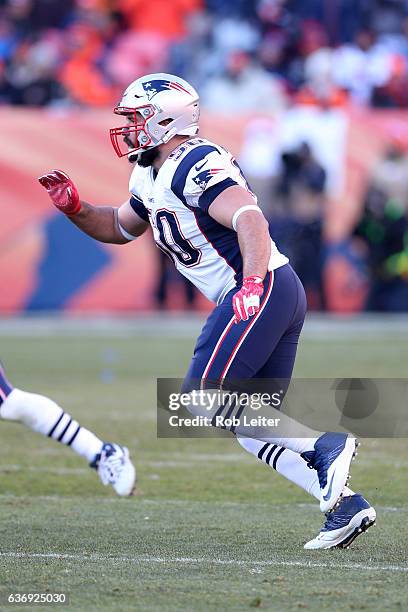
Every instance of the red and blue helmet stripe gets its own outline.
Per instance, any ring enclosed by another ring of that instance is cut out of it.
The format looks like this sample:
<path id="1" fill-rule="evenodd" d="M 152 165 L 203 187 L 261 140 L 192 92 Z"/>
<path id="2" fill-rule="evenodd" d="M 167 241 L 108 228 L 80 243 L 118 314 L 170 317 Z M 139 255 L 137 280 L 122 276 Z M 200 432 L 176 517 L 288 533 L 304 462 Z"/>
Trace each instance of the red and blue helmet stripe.
<path id="1" fill-rule="evenodd" d="M 155 79 L 142 83 L 143 88 L 146 93 L 149 100 L 150 100 L 161 91 L 173 90 L 186 93 L 192 95 L 190 92 L 179 83 L 174 81 L 159 79 Z"/>

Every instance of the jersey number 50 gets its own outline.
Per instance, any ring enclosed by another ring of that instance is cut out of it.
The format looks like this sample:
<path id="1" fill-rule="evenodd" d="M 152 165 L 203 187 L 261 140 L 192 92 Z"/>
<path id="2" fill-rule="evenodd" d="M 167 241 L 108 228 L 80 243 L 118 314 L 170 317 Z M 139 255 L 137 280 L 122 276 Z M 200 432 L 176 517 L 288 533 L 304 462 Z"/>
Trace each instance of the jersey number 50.
<path id="1" fill-rule="evenodd" d="M 201 251 L 193 246 L 189 240 L 184 237 L 181 231 L 177 217 L 175 213 L 165 209 L 157 210 L 156 217 L 156 225 L 159 232 L 161 246 L 173 257 L 177 259 L 179 263 L 187 267 L 195 266 L 201 260 Z"/>

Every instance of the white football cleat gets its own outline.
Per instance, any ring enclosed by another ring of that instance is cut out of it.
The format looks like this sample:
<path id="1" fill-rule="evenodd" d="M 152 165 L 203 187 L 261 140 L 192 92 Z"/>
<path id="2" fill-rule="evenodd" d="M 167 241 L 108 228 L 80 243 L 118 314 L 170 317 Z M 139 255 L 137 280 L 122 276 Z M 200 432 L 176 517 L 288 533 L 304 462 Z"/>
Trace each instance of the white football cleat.
<path id="1" fill-rule="evenodd" d="M 357 440 L 352 436 L 345 433 L 336 433 L 328 432 L 319 437 L 314 445 L 314 450 L 302 453 L 302 457 L 308 462 L 308 466 L 317 471 L 321 491 L 320 502 L 320 510 L 325 513 L 335 508 L 342 496 L 345 487 L 348 481 L 350 465 L 351 461 L 356 454 Z"/>
<path id="2" fill-rule="evenodd" d="M 104 443 L 100 453 L 95 458 L 91 465 L 96 469 L 101 481 L 105 486 L 110 484 L 119 496 L 131 496 L 134 490 L 136 478 L 136 470 L 130 458 L 128 449 L 117 444 L 108 443 Z"/>
<path id="3" fill-rule="evenodd" d="M 348 548 L 354 540 L 371 526 L 375 525 L 376 517 L 375 509 L 359 494 L 352 494 L 354 495 L 342 498 L 337 508 L 326 515 L 326 520 L 324 525 L 317 537 L 311 540 L 304 545 L 304 549 L 327 549 L 335 547 L 342 548 Z"/>

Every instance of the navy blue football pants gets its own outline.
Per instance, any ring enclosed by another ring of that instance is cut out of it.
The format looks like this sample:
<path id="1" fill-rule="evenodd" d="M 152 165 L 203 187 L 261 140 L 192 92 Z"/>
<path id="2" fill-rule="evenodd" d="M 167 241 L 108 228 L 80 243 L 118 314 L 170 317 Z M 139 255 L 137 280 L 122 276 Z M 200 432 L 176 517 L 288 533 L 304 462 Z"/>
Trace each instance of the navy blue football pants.
<path id="1" fill-rule="evenodd" d="M 289 383 L 294 365 L 299 337 L 304 321 L 306 310 L 306 296 L 302 285 L 291 265 L 287 264 L 273 271 L 267 273 L 264 283 L 264 288 L 259 313 L 235 325 L 232 298 L 237 289 L 232 289 L 210 315 L 197 341 L 190 366 L 183 387 L 187 391 L 197 387 L 196 382 L 202 380 L 210 382 L 226 380 L 259 379 L 285 379 Z"/>

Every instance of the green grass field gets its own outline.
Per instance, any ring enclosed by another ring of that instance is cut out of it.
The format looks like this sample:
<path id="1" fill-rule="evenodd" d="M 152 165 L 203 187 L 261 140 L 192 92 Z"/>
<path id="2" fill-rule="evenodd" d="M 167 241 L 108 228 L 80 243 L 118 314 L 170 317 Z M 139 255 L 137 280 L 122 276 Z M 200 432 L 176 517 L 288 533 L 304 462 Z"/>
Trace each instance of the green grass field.
<path id="1" fill-rule="evenodd" d="M 10 591 L 69 592 L 71 610 L 91 611 L 132 610 L 247 610 L 254 608 L 269 610 L 401 610 L 408 609 L 408 452 L 406 440 L 365 440 L 353 468 L 351 487 L 362 491 L 378 509 L 378 525 L 356 541 L 351 550 L 303 551 L 303 544 L 318 531 L 323 519 L 315 501 L 243 451 L 233 439 L 156 439 L 156 377 L 183 376 L 193 347 L 193 339 L 173 339 L 81 335 L 66 337 L 24 337 L 0 336 L 2 357 L 16 386 L 50 395 L 82 422 L 105 439 L 126 443 L 137 463 L 139 485 L 136 497 L 119 500 L 109 488 L 104 488 L 86 464 L 69 450 L 14 424 L 1 421 L 0 508 L 0 609 L 7 610 L 4 597 Z M 408 358 L 408 335 L 327 339 L 302 341 L 295 374 L 308 377 L 375 376 L 406 377 Z"/>

